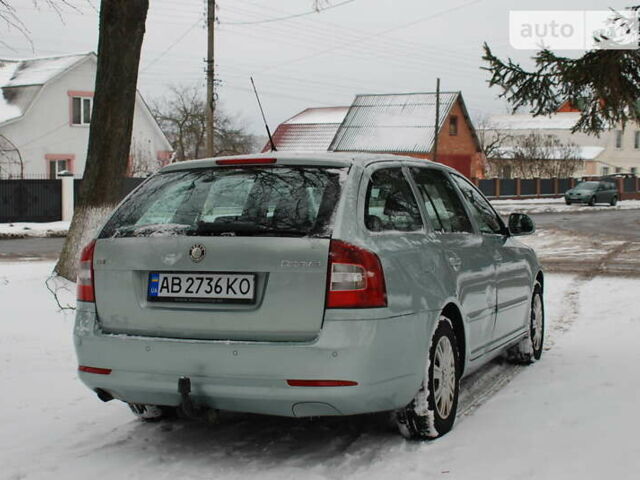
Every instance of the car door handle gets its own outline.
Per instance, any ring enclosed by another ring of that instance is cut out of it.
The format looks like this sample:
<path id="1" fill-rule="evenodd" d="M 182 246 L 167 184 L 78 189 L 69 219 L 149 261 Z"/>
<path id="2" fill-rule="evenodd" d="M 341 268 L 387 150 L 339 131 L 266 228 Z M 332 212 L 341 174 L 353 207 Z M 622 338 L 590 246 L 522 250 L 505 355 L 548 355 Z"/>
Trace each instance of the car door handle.
<path id="1" fill-rule="evenodd" d="M 453 270 L 457 271 L 460 269 L 462 262 L 459 256 L 458 256 L 454 254 L 449 254 L 448 259 L 448 261 Z"/>

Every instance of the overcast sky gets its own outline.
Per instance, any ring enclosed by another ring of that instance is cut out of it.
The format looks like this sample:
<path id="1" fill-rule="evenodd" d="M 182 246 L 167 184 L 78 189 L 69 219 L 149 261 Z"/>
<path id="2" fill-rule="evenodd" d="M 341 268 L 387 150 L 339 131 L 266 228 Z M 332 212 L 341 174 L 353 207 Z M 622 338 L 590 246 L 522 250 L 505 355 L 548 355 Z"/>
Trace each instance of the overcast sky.
<path id="1" fill-rule="evenodd" d="M 218 92 L 222 107 L 254 133 L 263 134 L 256 102 L 250 87 L 249 75 L 254 75 L 271 128 L 307 107 L 314 106 L 349 105 L 357 93 L 391 93 L 434 90 L 436 77 L 440 76 L 443 90 L 461 90 L 472 115 L 507 111 L 506 103 L 496 98 L 499 90 L 487 88 L 487 73 L 481 70 L 481 45 L 485 40 L 498 54 L 524 60 L 533 52 L 513 50 L 509 45 L 508 22 L 509 10 L 564 10 L 622 8 L 629 5 L 629 0 L 458 0 L 446 1 L 420 0 L 330 0 L 326 3 L 335 7 L 322 12 L 281 21 L 270 20 L 311 11 L 312 0 L 218 0 L 218 24 L 216 28 L 216 76 L 223 82 Z M 204 58 L 206 54 L 206 32 L 204 28 L 205 0 L 151 0 L 142 55 L 138 88 L 147 99 L 163 96 L 171 84 L 204 85 Z M 38 0 L 39 7 L 31 0 L 9 0 L 29 31 L 30 43 L 23 34 L 5 25 L 0 25 L 0 57 L 17 58 L 97 50 L 99 0 L 67 0 L 77 8 L 61 7 L 60 16 Z"/>

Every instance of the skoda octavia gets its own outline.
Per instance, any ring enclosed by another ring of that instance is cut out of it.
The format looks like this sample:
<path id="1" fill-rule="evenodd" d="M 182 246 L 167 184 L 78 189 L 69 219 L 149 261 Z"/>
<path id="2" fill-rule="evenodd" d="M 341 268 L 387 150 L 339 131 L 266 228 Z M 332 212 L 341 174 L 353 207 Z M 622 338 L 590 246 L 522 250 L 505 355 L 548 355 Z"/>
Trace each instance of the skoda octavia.
<path id="1" fill-rule="evenodd" d="M 145 181 L 121 203 L 82 254 L 78 282 L 78 305 L 74 336 L 81 380 L 103 400 L 121 399 L 141 418 L 157 418 L 177 410 L 197 418 L 219 410 L 298 417 L 347 415 L 391 411 L 401 433 L 408 438 L 433 438 L 449 432 L 455 420 L 460 379 L 501 353 L 526 364 L 540 358 L 544 338 L 543 273 L 534 252 L 515 238 L 535 230 L 528 216 L 513 213 L 506 226 L 477 188 L 457 172 L 440 164 L 400 156 L 323 154 L 303 156 L 277 153 L 201 160 L 170 165 Z"/>

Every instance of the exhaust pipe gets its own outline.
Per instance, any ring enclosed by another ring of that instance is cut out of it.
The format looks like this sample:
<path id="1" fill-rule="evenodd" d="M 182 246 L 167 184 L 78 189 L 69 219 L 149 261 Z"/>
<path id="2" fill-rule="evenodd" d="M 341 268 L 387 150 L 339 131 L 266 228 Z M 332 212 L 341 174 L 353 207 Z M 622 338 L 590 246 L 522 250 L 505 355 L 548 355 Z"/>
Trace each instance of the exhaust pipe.
<path id="1" fill-rule="evenodd" d="M 114 399 L 113 395 L 107 391 L 100 388 L 98 388 L 94 390 L 99 399 L 104 402 L 108 402 Z"/>

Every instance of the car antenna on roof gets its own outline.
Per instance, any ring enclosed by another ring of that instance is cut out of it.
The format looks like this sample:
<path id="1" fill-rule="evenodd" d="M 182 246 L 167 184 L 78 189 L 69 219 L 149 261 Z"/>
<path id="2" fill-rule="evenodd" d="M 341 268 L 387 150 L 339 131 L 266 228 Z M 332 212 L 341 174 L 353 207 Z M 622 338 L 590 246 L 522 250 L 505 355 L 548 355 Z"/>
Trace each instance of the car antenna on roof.
<path id="1" fill-rule="evenodd" d="M 267 122 L 259 97 L 254 81 L 252 75 L 250 78 L 255 95 L 261 112 L 264 123 L 267 133 L 271 147 L 271 151 L 277 151 Z"/>

